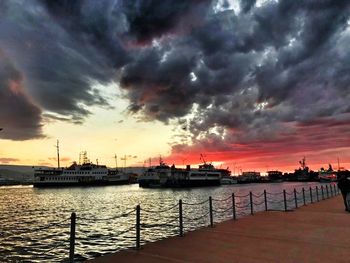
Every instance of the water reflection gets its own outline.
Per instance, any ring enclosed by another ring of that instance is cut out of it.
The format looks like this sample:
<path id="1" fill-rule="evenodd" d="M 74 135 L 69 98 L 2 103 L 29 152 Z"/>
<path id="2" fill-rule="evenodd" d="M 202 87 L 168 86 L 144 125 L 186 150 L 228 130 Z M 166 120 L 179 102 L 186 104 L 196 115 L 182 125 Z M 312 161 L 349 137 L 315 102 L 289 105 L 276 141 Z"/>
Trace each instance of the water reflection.
<path id="1" fill-rule="evenodd" d="M 213 196 L 214 222 L 220 222 L 233 217 L 232 202 L 231 194 L 235 193 L 237 218 L 250 213 L 249 191 L 253 191 L 254 212 L 265 210 L 263 190 L 266 190 L 269 203 L 268 209 L 284 210 L 283 203 L 277 201 L 283 198 L 282 190 L 287 189 L 288 208 L 294 208 L 295 204 L 292 189 L 297 188 L 299 206 L 303 203 L 301 192 L 302 187 L 308 188 L 319 184 L 311 183 L 279 183 L 277 184 L 259 184 L 241 185 L 188 189 L 141 189 L 138 185 L 51 189 L 40 189 L 29 187 L 0 187 L 0 217 L 1 227 L 0 258 L 7 262 L 67 262 L 69 247 L 69 231 L 70 215 L 73 211 L 77 213 L 76 242 L 76 253 L 78 261 L 135 246 L 135 208 L 136 204 L 141 204 L 141 231 L 142 243 L 155 241 L 169 236 L 178 235 L 179 231 L 178 220 L 178 200 L 183 199 L 183 217 L 184 231 L 190 231 L 209 224 L 209 196 Z M 315 192 L 312 199 L 316 200 Z M 311 195 L 306 195 L 308 201 Z M 200 205 L 192 205 L 200 202 Z"/>

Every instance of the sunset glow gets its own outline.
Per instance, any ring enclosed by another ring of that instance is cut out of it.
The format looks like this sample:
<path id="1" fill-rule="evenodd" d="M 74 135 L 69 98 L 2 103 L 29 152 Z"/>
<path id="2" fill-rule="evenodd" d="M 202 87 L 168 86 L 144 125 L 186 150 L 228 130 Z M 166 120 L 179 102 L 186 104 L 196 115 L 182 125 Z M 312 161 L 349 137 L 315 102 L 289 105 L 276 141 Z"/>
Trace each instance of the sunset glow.
<path id="1" fill-rule="evenodd" d="M 187 1 L 156 3 L 144 1 L 81 1 L 55 1 L 5 1 L 0 3 L 0 128 L 0 164 L 55 166 L 57 162 L 55 145 L 56 140 L 60 140 L 61 162 L 64 166 L 79 160 L 79 152 L 86 150 L 91 161 L 115 166 L 115 154 L 119 166 L 143 166 L 158 163 L 160 156 L 167 163 L 179 166 L 200 164 L 200 154 L 205 156 L 206 161 L 222 167 L 229 167 L 232 173 L 251 170 L 265 172 L 271 169 L 291 171 L 299 167 L 298 161 L 305 156 L 309 167 L 315 171 L 330 164 L 350 169 L 350 44 L 349 4 L 345 1 L 341 3 L 300 4 L 283 1 Z"/>

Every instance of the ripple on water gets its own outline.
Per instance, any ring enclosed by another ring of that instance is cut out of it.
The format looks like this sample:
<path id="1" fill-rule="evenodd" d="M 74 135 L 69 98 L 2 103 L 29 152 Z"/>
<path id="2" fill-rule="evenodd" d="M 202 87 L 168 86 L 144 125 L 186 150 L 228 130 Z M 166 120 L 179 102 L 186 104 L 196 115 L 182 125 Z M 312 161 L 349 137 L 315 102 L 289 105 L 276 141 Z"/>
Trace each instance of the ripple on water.
<path id="1" fill-rule="evenodd" d="M 256 204 L 253 211 L 261 211 L 265 209 L 262 194 L 264 189 L 271 193 L 277 193 L 285 189 L 290 192 L 295 188 L 309 187 L 315 183 L 281 183 L 277 184 L 258 184 L 186 189 L 142 189 L 137 185 L 51 189 L 39 189 L 31 187 L 0 187 L 0 219 L 1 223 L 0 244 L 0 260 L 7 262 L 68 262 L 69 244 L 70 215 L 73 211 L 77 213 L 76 240 L 76 261 L 82 261 L 135 246 L 135 208 L 137 204 L 141 204 L 141 244 L 158 240 L 179 234 L 178 220 L 178 200 L 183 199 L 183 222 L 185 231 L 190 231 L 209 225 L 209 196 L 213 196 L 214 221 L 219 222 L 232 218 L 232 201 L 230 197 L 233 191 L 236 196 L 236 202 L 241 208 L 237 208 L 237 215 L 242 216 L 250 213 L 249 197 L 239 197 L 246 196 L 251 191 L 255 193 L 254 200 Z M 283 209 L 283 202 L 269 203 L 269 209 Z M 267 195 L 270 201 L 282 200 L 283 195 Z M 294 207 L 293 202 L 288 205 Z M 200 205 L 190 205 L 200 203 Z"/>

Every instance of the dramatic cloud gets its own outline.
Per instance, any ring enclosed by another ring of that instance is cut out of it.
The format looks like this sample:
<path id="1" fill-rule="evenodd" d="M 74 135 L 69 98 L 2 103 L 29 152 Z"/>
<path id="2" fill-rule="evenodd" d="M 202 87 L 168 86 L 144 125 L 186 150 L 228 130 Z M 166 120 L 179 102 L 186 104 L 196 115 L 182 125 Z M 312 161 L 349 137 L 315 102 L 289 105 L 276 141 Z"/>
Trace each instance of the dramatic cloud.
<path id="1" fill-rule="evenodd" d="M 250 154 L 269 153 L 269 145 L 301 152 L 303 144 L 315 146 L 315 138 L 322 138 L 324 147 L 340 147 L 340 142 L 348 144 L 341 133 L 350 123 L 350 93 L 350 2 L 346 0 L 307 0 L 299 1 L 287 0 L 273 1 L 252 0 L 148 1 L 144 0 L 132 1 L 121 0 L 81 1 L 1 1 L 0 22 L 0 46 L 15 64 L 18 71 L 25 79 L 26 89 L 46 117 L 79 123 L 89 114 L 89 106 L 96 105 L 108 107 L 108 101 L 103 95 L 103 91 L 94 89 L 92 83 L 118 82 L 129 102 L 129 111 L 146 121 L 160 120 L 165 123 L 178 123 L 180 132 L 190 146 L 186 147 L 181 143 L 173 146 L 173 156 L 177 156 L 181 149 L 213 151 L 220 148 L 233 153 L 236 145 L 266 145 L 265 149 L 253 150 Z M 323 123 L 337 140 L 334 144 L 324 133 L 314 128 L 316 123 Z M 293 146 L 291 140 L 299 142 Z"/>
<path id="2" fill-rule="evenodd" d="M 91 32 L 78 28 L 69 28 L 69 18 L 63 19 L 61 26 L 59 18 L 50 16 L 44 7 L 36 1 L 8 1 L 5 13 L 1 18 L 0 29 L 0 45 L 17 65 L 21 73 L 25 76 L 27 90 L 43 110 L 55 113 L 58 118 L 63 116 L 77 123 L 83 121 L 84 117 L 90 114 L 87 108 L 88 106 L 97 105 L 108 108 L 108 103 L 99 90 L 92 89 L 92 81 L 104 83 L 112 81 L 114 71 L 111 59 L 107 58 L 107 54 L 98 51 L 99 45 Z"/>
<path id="3" fill-rule="evenodd" d="M 16 140 L 24 140 L 42 137 L 41 110 L 32 102 L 30 97 L 27 95 L 23 85 L 23 77 L 10 60 L 6 56 L 0 48 L 0 120 L 0 124 L 3 129 L 0 133 L 1 138 Z"/>
<path id="4" fill-rule="evenodd" d="M 153 41 L 152 39 L 161 37 L 162 35 L 172 33 L 175 29 L 180 30 L 179 26 L 189 27 L 188 23 L 192 26 L 200 20 L 205 13 L 211 2 L 210 0 L 200 0 L 194 1 L 180 0 L 176 1 L 170 0 L 159 1 L 155 0 L 147 1 L 130 1 L 124 0 L 122 6 L 122 11 L 125 15 L 128 26 L 128 35 L 135 38 L 136 41 L 140 43 Z"/>

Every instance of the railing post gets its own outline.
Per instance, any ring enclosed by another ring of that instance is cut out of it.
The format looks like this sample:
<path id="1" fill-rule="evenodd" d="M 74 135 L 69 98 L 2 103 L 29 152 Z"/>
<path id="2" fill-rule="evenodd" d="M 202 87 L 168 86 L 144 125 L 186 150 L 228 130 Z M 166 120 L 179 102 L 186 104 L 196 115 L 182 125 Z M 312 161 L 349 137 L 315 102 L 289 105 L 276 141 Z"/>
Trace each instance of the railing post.
<path id="1" fill-rule="evenodd" d="M 267 194 L 265 189 L 264 191 L 264 197 L 265 207 L 265 211 L 268 211 L 267 198 Z"/>
<path id="2" fill-rule="evenodd" d="M 322 200 L 324 200 L 324 192 L 323 185 L 321 186 Z"/>
<path id="3" fill-rule="evenodd" d="M 212 202 L 212 198 L 210 195 L 209 200 L 209 206 L 210 212 L 209 210 L 210 214 L 210 226 L 213 227 L 213 211 Z"/>
<path id="4" fill-rule="evenodd" d="M 297 195 L 296 189 L 294 187 L 294 194 L 295 204 L 295 208 L 298 208 L 298 204 Z"/>
<path id="5" fill-rule="evenodd" d="M 313 202 L 313 197 L 312 192 L 312 188 L 311 185 L 309 189 L 310 193 L 310 200 L 312 204 Z"/>
<path id="6" fill-rule="evenodd" d="M 305 193 L 305 189 L 303 188 L 302 187 L 303 199 L 304 207 L 306 204 Z"/>
<path id="7" fill-rule="evenodd" d="M 72 214 L 71 212 L 71 216 L 70 233 L 70 244 L 69 259 L 69 263 L 73 263 L 74 262 L 74 258 L 75 242 L 75 238 L 76 220 L 76 215 L 74 211 Z"/>
<path id="8" fill-rule="evenodd" d="M 236 212 L 235 199 L 235 195 L 236 194 L 232 193 L 232 205 L 233 215 L 233 219 L 236 220 Z"/>
<path id="9" fill-rule="evenodd" d="M 317 202 L 319 202 L 319 197 L 318 186 L 316 186 L 316 194 Z"/>
<path id="10" fill-rule="evenodd" d="M 183 235 L 183 214 L 182 205 L 182 201 L 180 198 L 179 203 L 179 232 L 181 233 L 179 233 L 182 238 Z"/>
<path id="11" fill-rule="evenodd" d="M 137 205 L 136 208 L 136 249 L 140 249 L 140 227 L 141 229 L 140 220 L 140 212 L 141 210 L 140 205 Z"/>
<path id="12" fill-rule="evenodd" d="M 326 194 L 327 198 L 326 196 L 327 200 L 329 198 L 329 194 L 328 185 L 326 185 Z"/>
<path id="13" fill-rule="evenodd" d="M 283 190 L 284 204 L 285 211 L 287 211 L 287 205 L 286 194 L 286 190 Z"/>
<path id="14" fill-rule="evenodd" d="M 253 203 L 253 196 L 251 190 L 249 194 L 250 198 L 250 202 L 251 214 L 252 216 L 254 214 Z"/>

